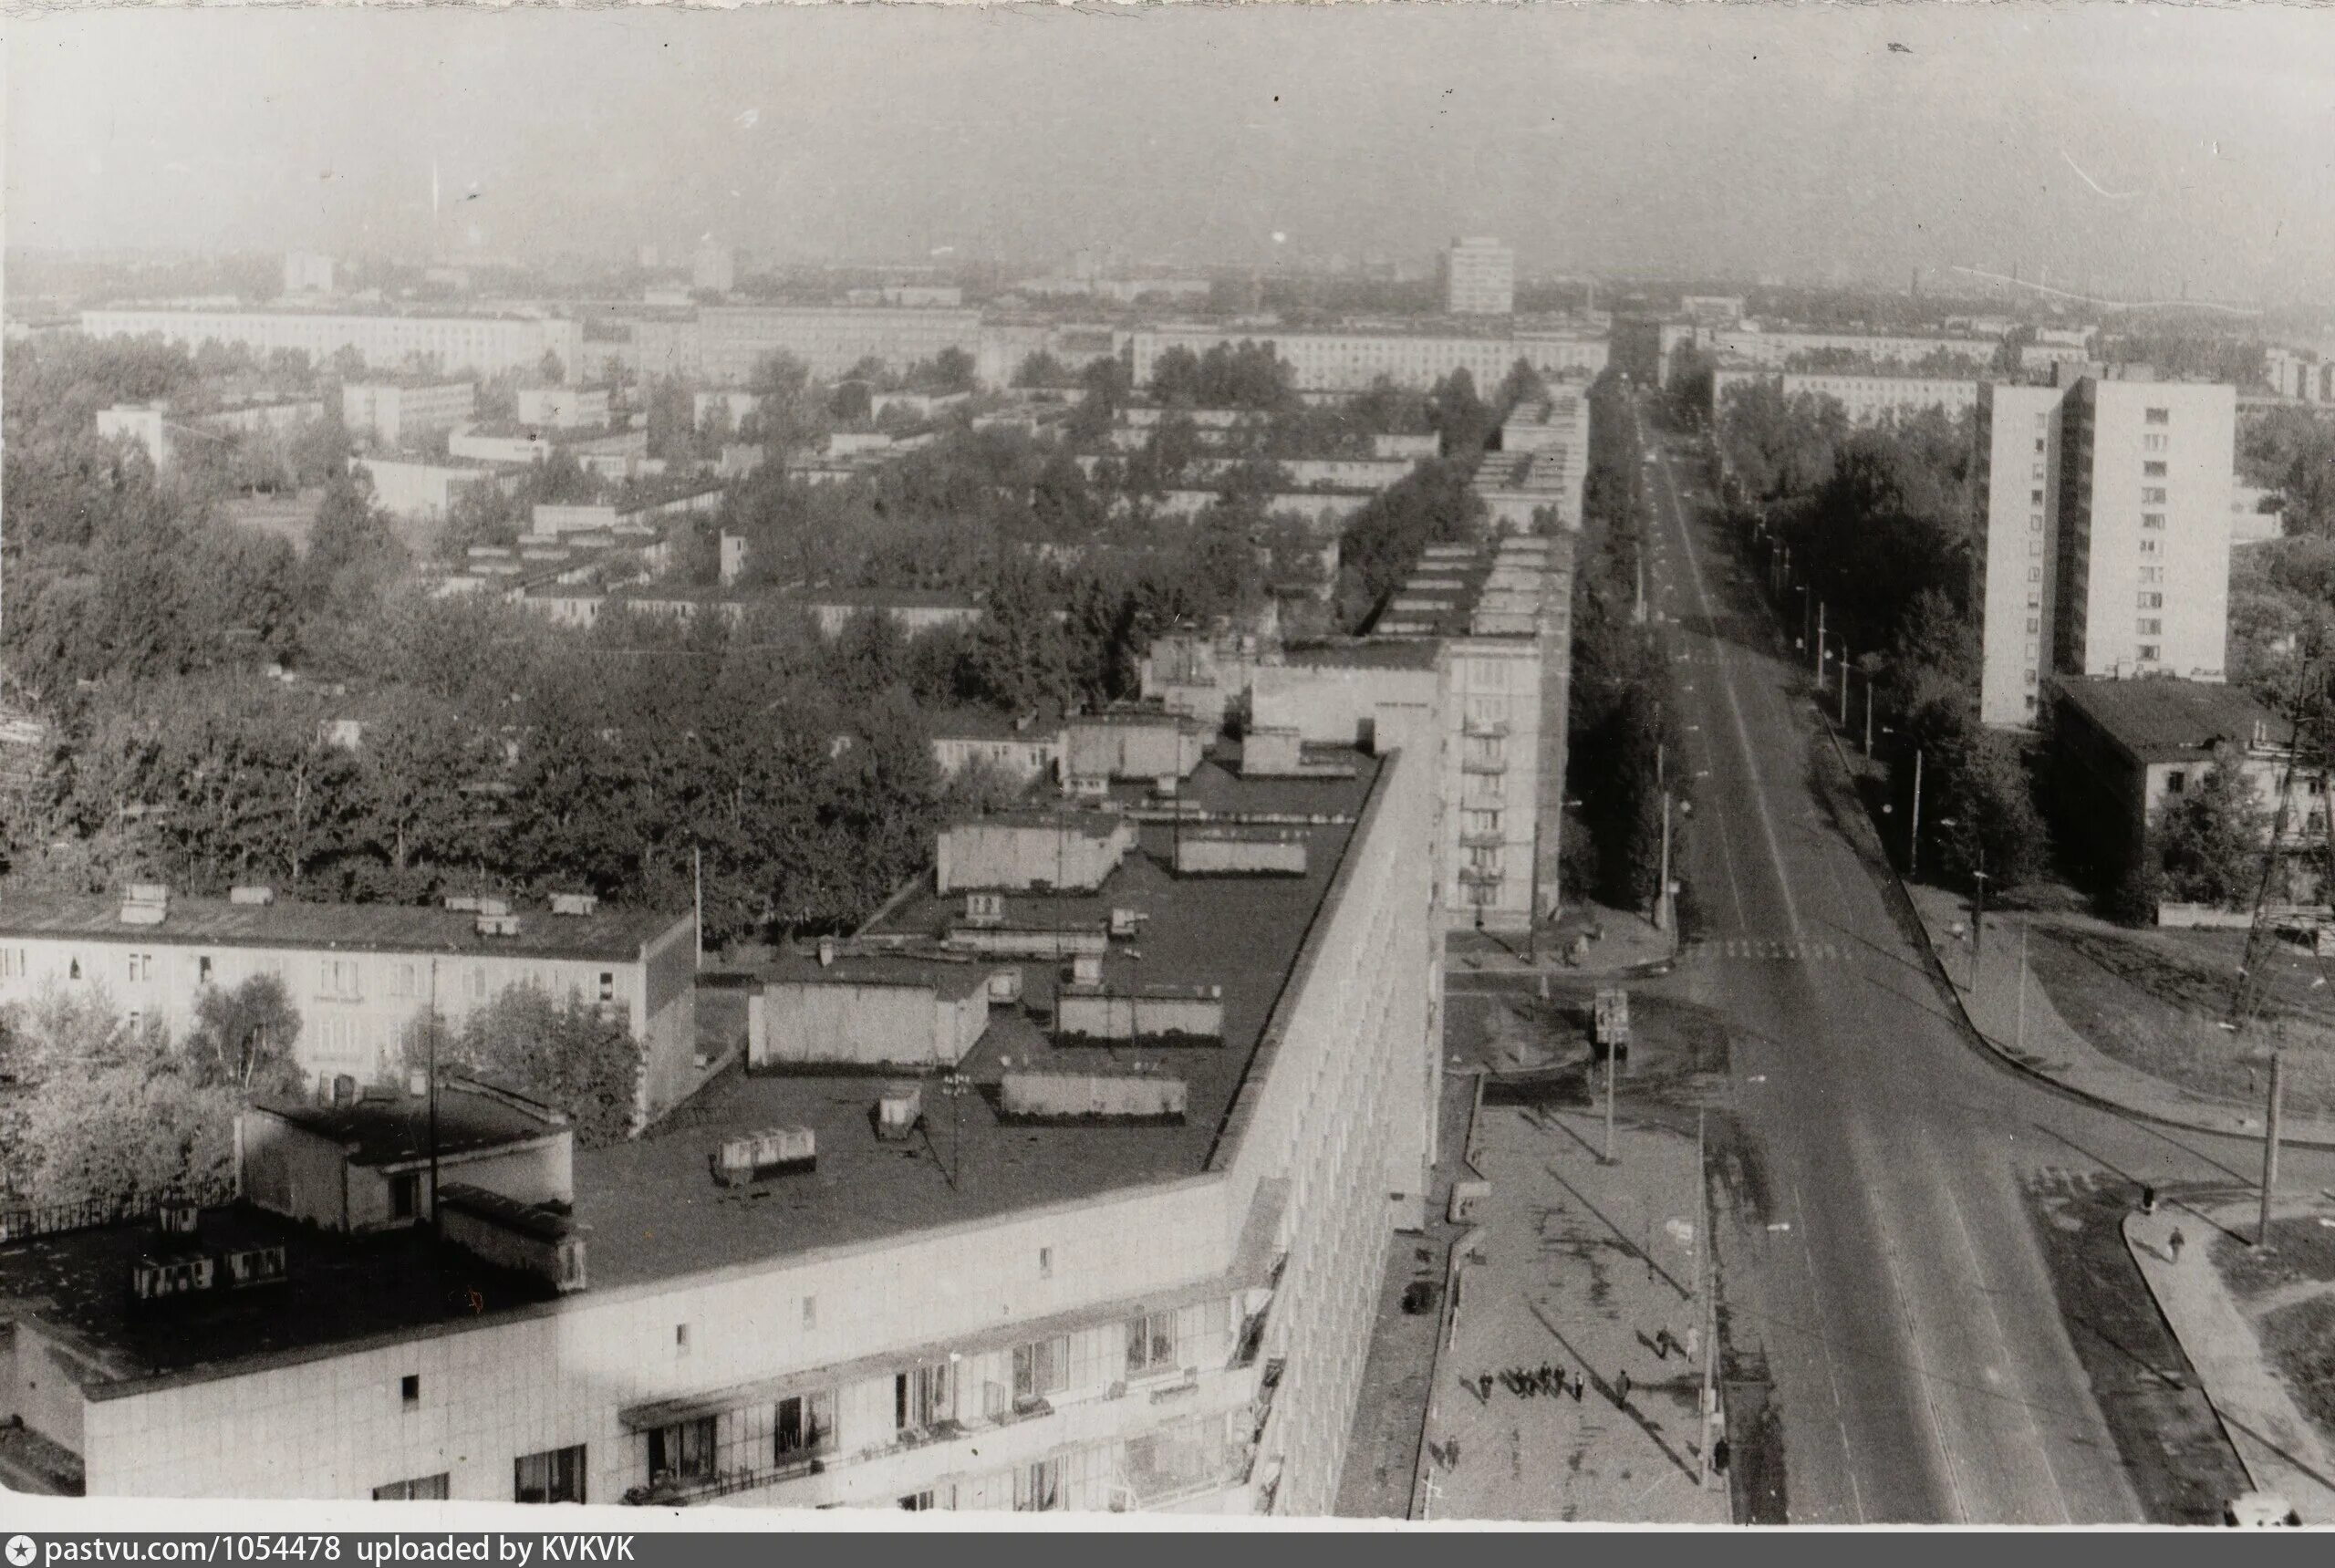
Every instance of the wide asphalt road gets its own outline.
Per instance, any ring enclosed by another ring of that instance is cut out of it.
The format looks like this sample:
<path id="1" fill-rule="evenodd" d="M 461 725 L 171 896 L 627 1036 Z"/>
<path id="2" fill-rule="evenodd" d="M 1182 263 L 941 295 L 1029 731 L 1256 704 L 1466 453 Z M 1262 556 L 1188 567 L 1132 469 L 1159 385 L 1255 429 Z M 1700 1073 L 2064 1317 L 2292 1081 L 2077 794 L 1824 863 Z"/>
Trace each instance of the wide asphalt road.
<path id="1" fill-rule="evenodd" d="M 2164 1131 L 2075 1101 L 2008 1069 L 1965 1038 L 1918 952 L 1892 919 L 1880 878 L 1825 813 L 1813 782 L 1822 736 L 1804 654 L 1784 641 L 1707 506 L 1707 472 L 1700 459 L 1660 452 L 1651 412 L 1645 418 L 1656 524 L 1649 546 L 1649 599 L 1659 612 L 1679 694 L 1696 814 L 1684 874 L 1693 881 L 1703 924 L 1671 984 L 1725 1015 L 1734 1034 L 1728 1096 L 1764 1160 L 1768 1226 L 1729 1273 L 1735 1338 L 1763 1345 L 1782 1419 L 1790 1513 L 1795 1522 L 2092 1523 L 2143 1518 L 2074 1352 L 2021 1197 L 2022 1180 L 2044 1168 L 2144 1180 L 2237 1183 L 2257 1169 L 2258 1148 L 2238 1140 Z M 2335 1175 L 2327 1158 L 2288 1154 L 2282 1187 L 2305 1191 Z"/>

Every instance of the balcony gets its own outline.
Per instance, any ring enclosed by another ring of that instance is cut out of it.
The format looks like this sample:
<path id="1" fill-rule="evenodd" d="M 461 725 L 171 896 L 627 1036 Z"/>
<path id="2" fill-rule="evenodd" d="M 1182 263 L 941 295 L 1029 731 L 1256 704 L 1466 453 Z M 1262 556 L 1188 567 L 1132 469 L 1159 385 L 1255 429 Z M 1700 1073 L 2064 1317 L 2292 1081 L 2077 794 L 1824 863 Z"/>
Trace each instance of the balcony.
<path id="1" fill-rule="evenodd" d="M 1462 846 L 1471 848 L 1500 848 L 1505 846 L 1507 840 L 1503 833 L 1498 830 L 1473 832 L 1462 832 L 1459 841 Z"/>
<path id="2" fill-rule="evenodd" d="M 1504 774 L 1508 768 L 1508 762 L 1504 755 L 1489 756 L 1471 754 L 1463 758 L 1461 767 L 1464 774 L 1489 775 Z"/>
<path id="3" fill-rule="evenodd" d="M 1511 733 L 1510 723 L 1505 720 L 1470 720 L 1464 722 L 1462 732 L 1466 737 L 1478 738 L 1505 739 Z"/>
<path id="4" fill-rule="evenodd" d="M 823 1474 L 833 1449 L 830 1441 L 815 1453 L 808 1452 L 764 1466 L 719 1469 L 695 1476 L 660 1476 L 643 1487 L 629 1489 L 621 1500 L 624 1504 L 638 1506 L 678 1506 L 706 1502 L 806 1477 Z"/>
<path id="5" fill-rule="evenodd" d="M 1502 870 L 1499 866 L 1485 867 L 1469 866 L 1459 868 L 1458 878 L 1462 884 L 1471 886 L 1497 886 L 1505 879 Z"/>

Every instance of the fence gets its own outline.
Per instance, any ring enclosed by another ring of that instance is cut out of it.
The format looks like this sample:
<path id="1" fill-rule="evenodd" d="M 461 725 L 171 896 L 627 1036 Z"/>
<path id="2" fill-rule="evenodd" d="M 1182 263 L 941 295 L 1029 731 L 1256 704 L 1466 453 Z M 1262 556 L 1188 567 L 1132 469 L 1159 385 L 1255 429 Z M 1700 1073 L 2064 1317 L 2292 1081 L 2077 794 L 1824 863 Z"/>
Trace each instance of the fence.
<path id="1" fill-rule="evenodd" d="M 89 1199 L 64 1204 L 28 1204 L 0 1196 L 0 1244 L 41 1236 L 98 1228 L 153 1216 L 159 1206 L 149 1200 Z M 225 1202 L 233 1195 L 223 1190 L 203 1190 L 177 1195 L 173 1201 L 192 1201 L 205 1208 Z"/>

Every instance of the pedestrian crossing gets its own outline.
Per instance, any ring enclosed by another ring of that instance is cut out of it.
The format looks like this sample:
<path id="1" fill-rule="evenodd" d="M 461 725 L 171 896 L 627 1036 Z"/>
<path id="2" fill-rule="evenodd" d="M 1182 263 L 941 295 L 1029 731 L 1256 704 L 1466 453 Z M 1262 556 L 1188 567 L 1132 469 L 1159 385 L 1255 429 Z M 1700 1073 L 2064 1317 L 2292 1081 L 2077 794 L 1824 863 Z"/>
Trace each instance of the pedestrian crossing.
<path id="1" fill-rule="evenodd" d="M 1846 958 L 1845 949 L 1828 941 L 1797 942 L 1748 939 L 1702 939 L 1688 944 L 1688 955 L 1724 960 L 1784 961 L 1831 961 Z"/>

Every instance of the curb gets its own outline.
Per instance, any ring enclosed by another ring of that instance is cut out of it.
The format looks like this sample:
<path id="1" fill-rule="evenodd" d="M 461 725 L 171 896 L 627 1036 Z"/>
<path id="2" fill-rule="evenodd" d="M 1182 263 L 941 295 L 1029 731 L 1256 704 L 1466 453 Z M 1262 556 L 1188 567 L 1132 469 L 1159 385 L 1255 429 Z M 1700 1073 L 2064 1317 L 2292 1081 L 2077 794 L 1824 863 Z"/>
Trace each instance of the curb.
<path id="1" fill-rule="evenodd" d="M 2034 1082 L 2096 1108 L 2166 1127 L 2210 1136 L 2246 1138 L 2246 1131 L 2171 1116 L 2129 1105 L 2054 1076 L 2001 1046 L 1974 1023 L 1959 988 L 1953 983 L 1899 871 L 1884 852 L 1880 858 L 1889 873 L 1889 880 L 1923 935 L 1920 945 L 1931 979 L 1945 991 L 1963 1028 L 1994 1060 Z M 1818 720 L 1841 774 L 1853 777 L 1837 730 L 1819 710 Z M 2280 1147 L 2335 1153 L 2335 1139 L 2299 1137 L 2281 1132 Z M 1860 806 L 1856 817 L 1877 836 L 1878 830 Z"/>
<path id="2" fill-rule="evenodd" d="M 1436 1375 L 1441 1365 L 1457 1311 L 1456 1275 L 1467 1245 L 1481 1235 L 1481 1227 L 1475 1227 L 1457 1237 L 1447 1251 L 1444 1273 L 1445 1286 L 1437 1319 L 1434 1349 L 1430 1358 L 1428 1396 L 1422 1411 L 1410 1494 L 1404 1517 L 1406 1521 L 1419 1521 L 1432 1460 L 1427 1447 L 1437 1397 Z M 1488 1073 L 1478 1068 L 1459 1164 L 1471 1175 L 1480 1179 L 1480 1171 L 1476 1168 L 1477 1137 Z"/>

